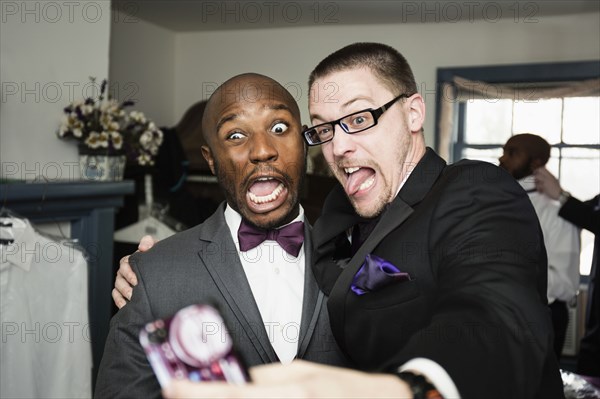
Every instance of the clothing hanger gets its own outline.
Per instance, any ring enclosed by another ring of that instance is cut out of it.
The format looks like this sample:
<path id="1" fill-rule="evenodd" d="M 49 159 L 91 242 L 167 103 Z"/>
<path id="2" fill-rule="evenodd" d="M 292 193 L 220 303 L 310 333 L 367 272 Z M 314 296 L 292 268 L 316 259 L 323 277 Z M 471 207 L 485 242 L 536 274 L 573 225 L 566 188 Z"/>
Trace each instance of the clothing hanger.
<path id="1" fill-rule="evenodd" d="M 13 223 L 6 210 L 3 207 L 0 213 L 0 245 L 8 245 L 13 243 L 14 241 Z"/>
<path id="2" fill-rule="evenodd" d="M 15 235 L 15 231 L 20 229 L 22 230 L 28 227 L 29 223 L 26 219 L 18 215 L 3 205 L 0 211 L 0 245 L 8 245 L 14 242 Z"/>
<path id="3" fill-rule="evenodd" d="M 15 233 L 14 228 L 19 227 L 24 227 L 25 225 L 22 218 L 18 216 L 13 212 L 6 207 L 7 199 L 7 187 L 5 184 L 4 189 L 4 196 L 2 205 L 0 208 L 0 245 L 8 245 L 14 242 Z"/>
<path id="4" fill-rule="evenodd" d="M 146 208 L 144 213 L 146 216 L 142 218 L 135 223 L 118 230 L 114 234 L 114 240 L 120 242 L 137 244 L 142 236 L 147 235 L 152 235 L 156 240 L 161 240 L 170 236 L 177 232 L 162 221 L 155 217 L 156 213 L 153 213 L 153 201 L 152 178 L 152 174 L 146 174 L 144 178 L 145 204 Z"/>
<path id="5" fill-rule="evenodd" d="M 40 231 L 34 227 L 28 219 L 14 212 L 7 207 L 7 188 L 10 186 L 4 186 L 4 195 L 2 207 L 0 209 L 0 227 L 3 230 L 0 236 L 0 244 L 9 244 L 13 242 L 18 230 L 32 229 L 38 234 L 46 237 L 49 239 L 62 243 L 77 243 L 78 240 L 66 236 L 58 220 L 52 218 L 49 223 L 54 223 L 60 235 L 61 236 L 57 236 Z M 46 199 L 47 188 L 49 183 L 45 176 L 39 176 L 33 183 L 43 183 L 41 197 L 37 209 L 37 214 L 42 214 L 43 212 Z M 35 215 L 32 211 L 31 215 Z"/>

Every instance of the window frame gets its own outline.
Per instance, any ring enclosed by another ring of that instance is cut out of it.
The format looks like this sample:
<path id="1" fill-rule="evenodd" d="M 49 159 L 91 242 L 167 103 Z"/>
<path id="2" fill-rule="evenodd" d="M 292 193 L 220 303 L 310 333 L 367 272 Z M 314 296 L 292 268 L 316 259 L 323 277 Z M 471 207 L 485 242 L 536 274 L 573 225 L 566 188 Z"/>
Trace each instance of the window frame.
<path id="1" fill-rule="evenodd" d="M 580 81 L 600 78 L 600 60 L 585 60 L 587 61 L 540 63 L 462 67 L 446 67 L 437 69 L 436 89 L 435 132 L 435 148 L 440 150 L 440 134 L 441 100 L 444 84 L 453 85 L 455 75 L 456 76 L 475 81 L 480 81 L 492 84 L 509 84 L 544 83 Z M 464 148 L 490 149 L 497 148 L 497 144 L 486 144 L 466 145 L 464 140 L 465 130 L 466 103 L 458 102 L 454 108 L 457 124 L 455 135 L 450 142 L 451 147 L 448 152 L 450 158 L 449 163 L 459 160 Z M 597 145 L 570 145 L 566 146 L 561 144 L 553 145 L 553 148 L 575 147 L 586 148 L 597 148 Z M 590 282 L 590 275 L 580 275 L 580 282 L 586 284 Z"/>

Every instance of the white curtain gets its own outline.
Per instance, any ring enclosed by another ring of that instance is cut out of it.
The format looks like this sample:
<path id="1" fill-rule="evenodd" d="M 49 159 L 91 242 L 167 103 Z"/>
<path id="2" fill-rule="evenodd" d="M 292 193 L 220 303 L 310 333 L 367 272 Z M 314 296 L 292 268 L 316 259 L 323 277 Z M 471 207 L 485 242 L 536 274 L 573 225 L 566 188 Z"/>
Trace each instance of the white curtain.
<path id="1" fill-rule="evenodd" d="M 507 84 L 496 84 L 470 80 L 457 76 L 455 76 L 452 83 L 443 83 L 441 87 L 440 117 L 438 123 L 438 128 L 440 133 L 438 153 L 446 160 L 450 159 L 451 140 L 455 135 L 457 127 L 458 103 L 478 99 L 508 99 L 522 101 L 533 101 L 542 99 L 572 97 L 600 96 L 600 79 L 569 82 L 561 82 L 549 84 L 533 83 Z"/>

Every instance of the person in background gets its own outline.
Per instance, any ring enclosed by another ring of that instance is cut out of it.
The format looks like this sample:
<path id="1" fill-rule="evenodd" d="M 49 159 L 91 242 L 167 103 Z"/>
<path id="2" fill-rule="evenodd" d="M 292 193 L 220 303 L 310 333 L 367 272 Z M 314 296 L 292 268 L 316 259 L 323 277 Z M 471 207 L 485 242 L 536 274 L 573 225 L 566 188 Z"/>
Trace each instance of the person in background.
<path id="1" fill-rule="evenodd" d="M 541 137 L 536 135 L 526 133 L 512 136 L 503 147 L 503 155 L 499 158 L 500 166 L 508 171 L 519 183 L 528 194 L 538 217 L 542 230 L 548 258 L 548 283 L 547 292 L 548 302 L 552 315 L 554 334 L 554 350 L 556 355 L 559 360 L 565 340 L 568 321 L 568 303 L 576 297 L 579 283 L 580 232 L 575 225 L 559 217 L 560 204 L 537 191 L 533 175 L 535 170 L 546 165 L 550 157 L 551 145 Z"/>
<path id="2" fill-rule="evenodd" d="M 529 198 L 510 175 L 492 164 L 465 160 L 449 166 L 431 149 L 426 147 L 422 130 L 425 117 L 425 105 L 407 60 L 392 47 L 376 43 L 355 43 L 329 55 L 314 69 L 309 78 L 309 110 L 313 126 L 302 133 L 309 145 L 319 145 L 340 185 L 333 189 L 313 230 L 313 271 L 322 291 L 329 296 L 328 307 L 333 334 L 355 371 L 299 361 L 286 365 L 256 367 L 251 370 L 253 382 L 243 386 L 218 383 L 175 382 L 163 392 L 168 397 L 416 397 L 421 398 L 564 397 L 557 363 L 552 348 L 552 333 L 546 297 L 547 264 L 541 230 Z"/>
<path id="3" fill-rule="evenodd" d="M 598 287 L 598 263 L 600 247 L 600 194 L 584 202 L 572 196 L 562 188 L 558 180 L 545 168 L 541 167 L 535 170 L 534 174 L 537 191 L 560 203 L 558 215 L 581 228 L 587 229 L 595 235 L 595 239 L 588 291 L 585 324 L 585 333 L 581 340 L 576 373 L 597 378 L 597 386 L 600 381 L 600 291 Z"/>
<path id="4" fill-rule="evenodd" d="M 165 140 L 156 159 L 156 169 L 153 181 L 156 201 L 168 207 L 168 215 L 182 224 L 184 228 L 192 227 L 202 222 L 212 215 L 224 198 L 218 185 L 204 185 L 202 191 L 194 190 L 186 181 L 190 175 L 202 173 L 210 173 L 208 166 L 201 155 L 201 146 L 206 144 L 202 136 L 201 122 L 207 100 L 197 102 L 188 108 L 176 126 L 161 128 Z"/>
<path id="5" fill-rule="evenodd" d="M 243 74 L 229 79 L 210 97 L 202 120 L 206 144 L 201 151 L 225 193 L 226 200 L 204 223 L 160 241 L 152 249 L 132 256 L 131 261 L 138 277 L 131 302 L 119 311 L 112 320 L 95 388 L 95 398 L 160 397 L 160 388 L 138 339 L 139 334 L 144 325 L 157 319 L 166 319 L 182 308 L 192 304 L 211 302 L 221 310 L 235 348 L 249 366 L 274 362 L 288 363 L 297 358 L 338 365 L 347 364 L 331 335 L 323 293 L 319 291 L 311 270 L 311 252 L 310 227 L 304 223 L 304 212 L 298 201 L 300 188 L 305 174 L 306 147 L 302 141 L 299 109 L 291 94 L 277 82 L 263 75 Z"/>

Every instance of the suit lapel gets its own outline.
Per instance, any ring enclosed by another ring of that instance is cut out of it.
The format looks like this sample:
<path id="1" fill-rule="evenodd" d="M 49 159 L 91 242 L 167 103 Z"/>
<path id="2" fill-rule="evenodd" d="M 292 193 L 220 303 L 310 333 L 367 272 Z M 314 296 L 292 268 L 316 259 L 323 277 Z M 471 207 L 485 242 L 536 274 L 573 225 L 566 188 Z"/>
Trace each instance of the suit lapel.
<path id="1" fill-rule="evenodd" d="M 306 222 L 305 227 L 305 239 L 304 243 L 305 259 L 305 275 L 304 290 L 302 311 L 297 357 L 301 359 L 304 355 L 314 331 L 322 305 L 324 295 L 319 289 L 313 274 L 311 266 L 312 262 L 312 251 L 311 228 Z"/>
<path id="2" fill-rule="evenodd" d="M 355 213 L 340 184 L 336 185 L 328 195 L 323 208 L 322 215 L 318 218 L 312 231 L 313 252 L 311 259 L 311 266 L 313 274 L 321 291 L 329 295 L 340 274 L 347 264 L 350 245 L 346 238 L 346 231 L 357 223 L 364 220 Z"/>
<path id="3" fill-rule="evenodd" d="M 199 254 L 201 259 L 237 320 L 241 328 L 246 334 L 260 356 L 265 363 L 279 361 L 271 345 L 262 321 L 261 316 L 238 255 L 236 247 L 224 217 L 224 206 L 220 206 L 218 210 L 204 223 L 205 227 L 200 233 L 201 247 Z"/>
<path id="4" fill-rule="evenodd" d="M 373 250 L 382 240 L 386 236 L 393 230 L 404 222 L 413 212 L 413 208 L 400 199 L 393 202 L 388 208 L 377 224 L 372 232 L 350 260 L 346 268 L 357 271 L 364 261 L 367 254 L 371 253 Z"/>
<path id="5" fill-rule="evenodd" d="M 424 156 L 415 168 L 395 199 L 384 212 L 382 216 L 372 232 L 348 263 L 339 276 L 331 291 L 329 303 L 337 309 L 344 309 L 346 295 L 350 290 L 353 278 L 363 263 L 367 254 L 372 253 L 376 247 L 389 233 L 403 224 L 414 211 L 414 207 L 424 199 L 440 176 L 446 165 L 445 161 L 432 150 L 428 148 Z M 342 331 L 344 320 L 344 311 L 330 313 L 330 320 L 333 330 Z"/>

